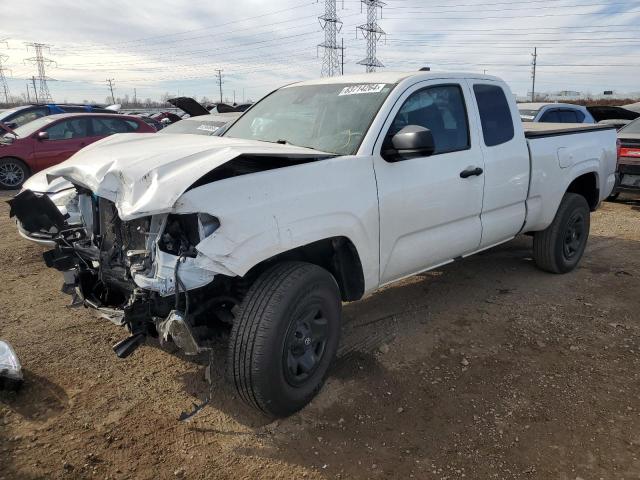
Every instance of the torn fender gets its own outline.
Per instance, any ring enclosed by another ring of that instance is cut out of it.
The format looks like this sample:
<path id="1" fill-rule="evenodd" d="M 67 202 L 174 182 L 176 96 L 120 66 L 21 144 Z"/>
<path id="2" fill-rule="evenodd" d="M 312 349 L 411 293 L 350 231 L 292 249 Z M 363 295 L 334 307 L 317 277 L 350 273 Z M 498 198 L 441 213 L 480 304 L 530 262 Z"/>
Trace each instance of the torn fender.
<path id="1" fill-rule="evenodd" d="M 378 283 L 378 226 L 377 191 L 371 157 L 343 156 L 288 168 L 259 172 L 193 188 L 182 195 L 176 204 L 174 214 L 206 213 L 219 219 L 220 227 L 196 246 L 201 266 L 220 273 L 231 271 L 233 275 L 243 276 L 252 268 L 261 262 L 281 253 L 328 238 L 347 237 L 355 246 L 364 269 L 365 288 L 375 288 Z"/>
<path id="2" fill-rule="evenodd" d="M 290 158 L 310 157 L 315 159 L 331 157 L 332 155 L 306 148 L 233 138 L 186 135 L 122 134 L 109 137 L 82 150 L 66 161 L 47 172 L 47 179 L 62 178 L 91 190 L 94 194 L 114 202 L 121 219 L 126 221 L 150 215 L 170 212 L 181 195 L 197 181 L 214 170 L 241 155 L 256 155 Z"/>

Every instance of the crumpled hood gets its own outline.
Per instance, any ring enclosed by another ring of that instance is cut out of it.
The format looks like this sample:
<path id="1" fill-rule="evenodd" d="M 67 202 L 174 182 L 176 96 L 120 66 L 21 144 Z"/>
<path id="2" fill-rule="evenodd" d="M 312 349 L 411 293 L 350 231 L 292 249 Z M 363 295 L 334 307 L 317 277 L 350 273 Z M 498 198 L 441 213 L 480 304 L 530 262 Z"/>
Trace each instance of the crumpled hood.
<path id="1" fill-rule="evenodd" d="M 320 151 L 300 147 L 224 137 L 171 134 L 144 134 L 133 133 L 114 135 L 88 146 L 64 162 L 47 170 L 47 178 L 49 182 L 61 177 L 73 183 L 89 189 L 97 195 L 115 202 L 121 219 L 128 220 L 148 215 L 170 212 L 178 198 L 199 179 L 216 168 L 241 155 L 314 156 L 334 156 Z"/>

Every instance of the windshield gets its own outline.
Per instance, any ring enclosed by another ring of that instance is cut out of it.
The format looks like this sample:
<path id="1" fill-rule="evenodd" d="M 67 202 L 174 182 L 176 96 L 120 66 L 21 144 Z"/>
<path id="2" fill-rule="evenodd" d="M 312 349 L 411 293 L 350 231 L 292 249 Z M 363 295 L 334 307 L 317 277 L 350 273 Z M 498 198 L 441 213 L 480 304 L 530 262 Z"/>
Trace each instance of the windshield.
<path id="1" fill-rule="evenodd" d="M 172 124 L 164 128 L 157 133 L 162 134 L 191 134 L 206 135 L 210 136 L 215 134 L 218 130 L 228 122 L 216 120 L 196 120 L 199 117 L 195 117 L 196 119 L 192 120 L 182 120 Z"/>
<path id="2" fill-rule="evenodd" d="M 620 133 L 625 133 L 640 134 L 640 118 L 635 120 L 620 130 Z"/>
<path id="3" fill-rule="evenodd" d="M 23 138 L 28 136 L 35 132 L 52 121 L 51 117 L 41 117 L 14 129 L 17 136 Z"/>
<path id="4" fill-rule="evenodd" d="M 233 124 L 223 135 L 229 137 L 279 143 L 285 143 L 341 155 L 355 154 L 377 112 L 395 85 L 391 84 L 324 84 L 286 87 L 276 91 L 257 103 Z"/>
<path id="5" fill-rule="evenodd" d="M 540 110 L 522 109 L 518 111 L 522 120 L 523 121 L 528 122 L 533 121 L 533 120 L 538 113 L 539 111 Z"/>

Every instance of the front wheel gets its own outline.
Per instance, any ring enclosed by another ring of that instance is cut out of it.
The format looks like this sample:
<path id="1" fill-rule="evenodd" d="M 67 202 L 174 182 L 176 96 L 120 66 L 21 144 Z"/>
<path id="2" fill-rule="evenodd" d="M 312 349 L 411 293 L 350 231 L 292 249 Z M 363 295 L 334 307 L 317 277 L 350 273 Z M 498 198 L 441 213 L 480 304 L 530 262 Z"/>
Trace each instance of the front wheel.
<path id="1" fill-rule="evenodd" d="M 565 193 L 552 224 L 546 230 L 534 233 L 533 254 L 536 265 L 543 270 L 553 273 L 567 273 L 575 268 L 584 254 L 590 229 L 590 211 L 588 203 L 583 196 L 572 193 Z"/>
<path id="2" fill-rule="evenodd" d="M 234 323 L 230 339 L 227 362 L 227 376 L 234 385 L 240 397 L 248 404 L 273 417 L 282 417 L 290 415 L 307 405 L 322 387 L 329 368 L 336 354 L 340 335 L 341 315 L 340 291 L 334 278 L 328 271 L 315 265 L 302 262 L 284 262 L 275 265 L 259 276 L 246 294 Z"/>
<path id="3" fill-rule="evenodd" d="M 9 157 L 0 159 L 0 189 L 16 189 L 20 188 L 30 175 L 29 169 L 24 162 L 16 158 Z"/>

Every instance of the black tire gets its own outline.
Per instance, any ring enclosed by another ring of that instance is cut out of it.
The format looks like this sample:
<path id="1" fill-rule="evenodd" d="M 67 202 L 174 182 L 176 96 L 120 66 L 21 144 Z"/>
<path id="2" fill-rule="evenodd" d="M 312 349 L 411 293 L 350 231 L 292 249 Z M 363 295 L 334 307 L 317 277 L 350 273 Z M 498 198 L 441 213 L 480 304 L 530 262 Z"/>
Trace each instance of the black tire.
<path id="1" fill-rule="evenodd" d="M 584 253 L 588 238 L 590 226 L 590 211 L 588 203 L 583 196 L 572 193 L 565 193 L 552 224 L 546 230 L 534 233 L 533 254 L 536 265 L 541 269 L 553 273 L 566 273 L 572 271 L 578 264 Z"/>
<path id="2" fill-rule="evenodd" d="M 26 164 L 17 158 L 8 157 L 0 159 L 0 189 L 8 190 L 19 189 L 30 176 L 30 171 Z"/>
<path id="3" fill-rule="evenodd" d="M 341 325 L 341 300 L 339 288 L 333 276 L 326 270 L 315 265 L 301 262 L 284 262 L 275 265 L 260 275 L 250 288 L 242 302 L 231 332 L 227 362 L 227 377 L 234 385 L 239 395 L 247 404 L 273 417 L 285 417 L 301 409 L 310 402 L 323 385 L 329 368 L 335 357 L 339 341 Z"/>

